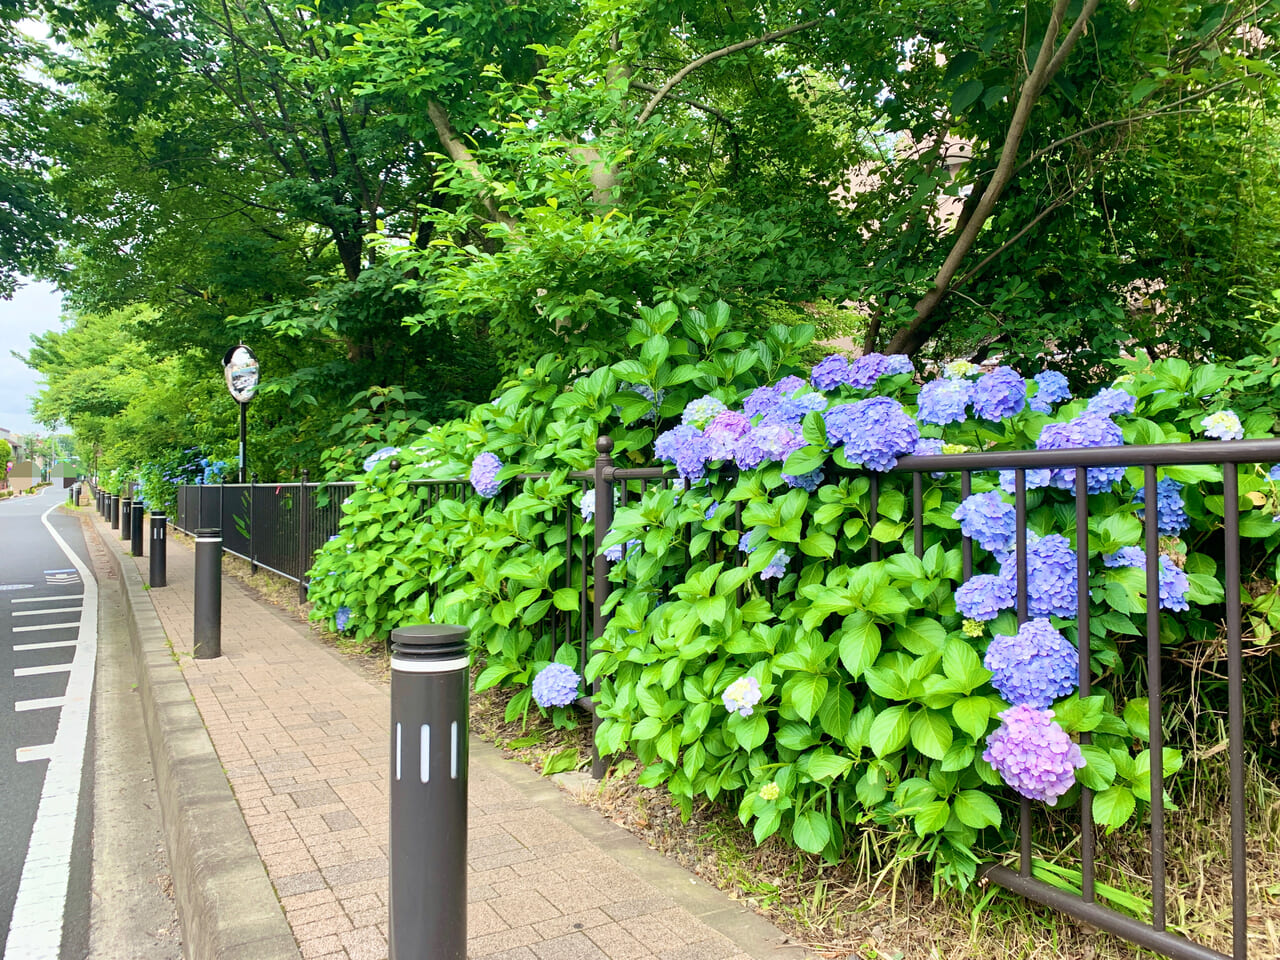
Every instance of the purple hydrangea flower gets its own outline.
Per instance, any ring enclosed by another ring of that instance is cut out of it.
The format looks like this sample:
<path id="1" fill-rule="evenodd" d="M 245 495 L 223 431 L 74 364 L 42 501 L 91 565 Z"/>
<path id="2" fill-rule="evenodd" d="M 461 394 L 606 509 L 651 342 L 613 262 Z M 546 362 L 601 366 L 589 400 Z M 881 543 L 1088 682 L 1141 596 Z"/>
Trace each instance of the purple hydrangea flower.
<path id="1" fill-rule="evenodd" d="M 1021 625 L 1014 636 L 997 634 L 989 646 L 984 659 L 984 666 L 993 673 L 992 684 L 1005 700 L 1013 705 L 1026 704 L 1043 709 L 1051 706 L 1055 699 L 1070 694 L 1078 685 L 1078 651 L 1047 619 L 1032 619 Z"/>
<path id="2" fill-rule="evenodd" d="M 785 574 L 790 557 L 784 550 L 779 549 L 774 555 L 759 575 L 761 580 L 771 579 L 781 579 Z"/>
<path id="3" fill-rule="evenodd" d="M 716 416 L 704 430 L 705 453 L 707 461 L 728 461 L 735 458 L 739 443 L 753 429 L 750 419 L 745 413 L 729 410 L 724 410 Z"/>
<path id="4" fill-rule="evenodd" d="M 502 469 L 503 465 L 497 456 L 489 452 L 483 452 L 477 456 L 473 462 L 470 473 L 470 482 L 477 494 L 487 499 L 491 499 L 499 492 L 501 485 L 496 478 L 497 473 Z"/>
<path id="5" fill-rule="evenodd" d="M 941 439 L 933 438 L 920 438 L 912 452 L 916 456 L 933 456 L 942 454 L 944 444 Z M 946 471 L 931 472 L 930 476 L 935 479 L 946 479 Z"/>
<path id="6" fill-rule="evenodd" d="M 740 716 L 747 717 L 752 715 L 754 706 L 759 703 L 762 694 L 759 682 L 755 677 L 745 676 L 739 678 L 728 685 L 722 695 L 722 702 L 728 711 L 737 712 Z"/>
<path id="7" fill-rule="evenodd" d="M 1075 770 L 1086 765 L 1079 747 L 1053 719 L 1053 710 L 1042 710 L 1020 703 L 998 714 L 1003 724 L 988 736 L 983 758 L 997 770 L 1008 785 L 1023 796 L 1052 805 L 1075 784 Z"/>
<path id="8" fill-rule="evenodd" d="M 1014 370 L 1007 366 L 1000 366 L 990 373 L 984 375 L 977 380 L 973 388 L 972 405 L 975 416 L 992 421 L 999 421 L 1022 412 L 1026 402 L 1026 385 L 1024 379 Z"/>
<path id="9" fill-rule="evenodd" d="M 1087 403 L 1086 412 L 1103 416 L 1110 417 L 1120 413 L 1127 414 L 1133 414 L 1136 408 L 1136 398 L 1122 389 L 1116 388 L 1103 388 L 1092 398 Z"/>
<path id="10" fill-rule="evenodd" d="M 701 430 L 705 430 L 709 423 L 719 414 L 727 409 L 724 403 L 709 394 L 691 401 L 687 404 L 682 416 L 682 424 L 691 425 Z"/>
<path id="11" fill-rule="evenodd" d="M 981 574 L 972 577 L 955 591 L 954 597 L 957 608 L 965 618 L 977 621 L 991 621 L 1003 610 L 1013 607 L 1016 599 L 1016 582 L 1004 575 Z"/>
<path id="12" fill-rule="evenodd" d="M 707 460 L 706 442 L 703 431 L 690 424 L 682 424 L 659 435 L 655 441 L 654 454 L 658 459 L 675 464 L 677 471 L 682 478 L 694 481 L 699 480 L 703 477 Z"/>
<path id="13" fill-rule="evenodd" d="M 912 452 L 920 437 L 918 425 L 908 416 L 900 403 L 888 397 L 872 397 L 853 404 L 840 405 L 828 411 L 824 418 L 829 441 L 833 444 L 843 444 L 845 457 L 852 463 L 860 464 L 871 470 L 886 471 L 896 466 L 897 457 Z"/>
<path id="14" fill-rule="evenodd" d="M 785 396 L 794 394 L 806 386 L 806 382 L 804 379 L 794 375 L 790 375 L 780 380 L 775 386 L 779 393 Z"/>
<path id="15" fill-rule="evenodd" d="M 1167 556 L 1159 555 L 1159 606 L 1163 609 L 1182 611 L 1190 609 L 1187 594 L 1189 590 L 1189 580 L 1186 573 Z M 1112 554 L 1102 556 L 1104 565 L 1111 568 L 1124 567 L 1134 567 L 1146 573 L 1146 554 L 1142 548 L 1135 546 L 1124 547 Z"/>
<path id="16" fill-rule="evenodd" d="M 823 411 L 827 405 L 827 398 L 821 393 L 793 393 L 791 394 L 780 394 L 776 402 L 761 418 L 761 423 L 773 423 L 789 426 L 798 426 L 806 414 L 812 411 Z"/>
<path id="17" fill-rule="evenodd" d="M 387 446 L 376 451 L 365 459 L 363 463 L 363 468 L 365 472 L 370 471 L 377 463 L 394 455 L 399 452 L 399 448 L 394 446 Z"/>
<path id="18" fill-rule="evenodd" d="M 1054 403 L 1070 400 L 1072 396 L 1066 376 L 1057 371 L 1048 370 L 1037 374 L 1034 379 L 1038 386 L 1038 390 L 1034 396 L 1028 398 L 1028 404 L 1032 410 L 1042 413 L 1050 413 Z"/>
<path id="19" fill-rule="evenodd" d="M 876 353 L 869 353 L 854 359 L 850 364 L 847 382 L 853 387 L 859 389 L 870 389 L 885 372 L 888 359 L 882 354 Z"/>
<path id="20" fill-rule="evenodd" d="M 814 492 L 825 478 L 822 468 L 817 468 L 801 475 L 782 474 L 782 478 L 788 487 L 804 489 L 808 492 Z"/>
<path id="21" fill-rule="evenodd" d="M 838 354 L 834 354 L 826 357 L 814 366 L 811 371 L 811 382 L 816 389 L 825 391 L 834 389 L 848 382 L 849 370 L 849 362 L 845 357 Z"/>
<path id="22" fill-rule="evenodd" d="M 1053 450 L 1094 447 L 1120 446 L 1125 443 L 1121 430 L 1109 417 L 1087 412 L 1065 423 L 1053 423 L 1045 425 L 1035 445 L 1039 450 Z M 1121 466 L 1090 468 L 1087 472 L 1087 491 L 1094 494 L 1104 492 L 1123 477 L 1125 468 Z M 1075 492 L 1075 468 L 1055 468 L 1050 471 L 1048 485 Z"/>
<path id="23" fill-rule="evenodd" d="M 335 626 L 337 631 L 341 633 L 345 631 L 349 625 L 352 619 L 352 610 L 347 606 L 344 605 L 339 607 L 335 614 Z"/>
<path id="24" fill-rule="evenodd" d="M 1161 536 L 1179 536 L 1189 525 L 1189 519 L 1185 511 L 1182 493 L 1182 484 L 1170 478 L 1162 478 L 1157 483 L 1157 519 L 1158 531 Z M 1141 519 L 1145 519 L 1145 487 L 1139 487 L 1135 494 L 1135 501 L 1144 505 L 1136 514 Z"/>
<path id="25" fill-rule="evenodd" d="M 579 675 L 569 666 L 558 663 L 552 663 L 540 671 L 534 678 L 532 685 L 533 700 L 541 707 L 561 707 L 570 705 L 577 699 L 580 680 Z"/>
<path id="26" fill-rule="evenodd" d="M 801 434 L 791 427 L 780 423 L 764 422 L 753 427 L 738 443 L 735 458 L 737 465 L 742 469 L 753 469 L 768 461 L 784 461 L 791 453 L 804 447 L 806 443 Z"/>
<path id="27" fill-rule="evenodd" d="M 1034 617 L 1046 617 L 1052 615 L 1063 617 L 1073 617 L 1077 614 L 1078 595 L 1077 556 L 1065 536 L 1050 534 L 1028 544 L 1027 581 L 1028 613 Z M 1001 575 L 1016 585 L 1016 553 L 1010 553 L 1001 560 Z"/>
<path id="28" fill-rule="evenodd" d="M 953 511 L 953 519 L 960 520 L 962 534 L 978 542 L 982 548 L 994 553 L 1004 552 L 1010 549 L 1014 541 L 1016 518 L 1014 507 L 1003 501 L 996 491 L 970 495 Z"/>
<path id="29" fill-rule="evenodd" d="M 967 418 L 967 407 L 972 402 L 973 382 L 963 379 L 942 378 L 930 381 L 922 387 L 917 399 L 917 417 L 920 422 L 941 425 L 962 422 Z"/>

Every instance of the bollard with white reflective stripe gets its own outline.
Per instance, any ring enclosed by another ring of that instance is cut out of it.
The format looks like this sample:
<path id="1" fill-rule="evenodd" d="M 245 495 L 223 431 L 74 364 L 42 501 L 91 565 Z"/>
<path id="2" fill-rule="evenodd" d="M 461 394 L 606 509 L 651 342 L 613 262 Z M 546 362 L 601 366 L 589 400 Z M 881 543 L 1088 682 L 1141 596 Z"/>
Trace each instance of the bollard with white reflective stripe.
<path id="1" fill-rule="evenodd" d="M 151 539 L 150 556 L 150 588 L 163 587 L 167 585 L 167 564 L 166 515 L 152 513 L 150 519 L 150 535 Z"/>
<path id="2" fill-rule="evenodd" d="M 109 518 L 112 529 L 118 529 L 120 525 L 120 495 L 110 495 L 109 500 Z"/>
<path id="3" fill-rule="evenodd" d="M 221 656 L 221 577 L 222 537 L 220 528 L 202 528 L 196 530 L 195 552 L 194 617 L 194 658 L 199 659 L 213 659 Z"/>
<path id="4" fill-rule="evenodd" d="M 143 556 L 143 525 L 145 510 L 145 504 L 140 500 L 134 500 L 132 508 L 130 530 L 130 540 L 131 554 L 134 558 Z"/>
<path id="5" fill-rule="evenodd" d="M 466 856 L 469 669 L 466 627 L 453 625 L 418 625 L 394 629 L 391 634 L 390 907 L 389 942 L 390 960 L 466 960 L 467 912 Z"/>

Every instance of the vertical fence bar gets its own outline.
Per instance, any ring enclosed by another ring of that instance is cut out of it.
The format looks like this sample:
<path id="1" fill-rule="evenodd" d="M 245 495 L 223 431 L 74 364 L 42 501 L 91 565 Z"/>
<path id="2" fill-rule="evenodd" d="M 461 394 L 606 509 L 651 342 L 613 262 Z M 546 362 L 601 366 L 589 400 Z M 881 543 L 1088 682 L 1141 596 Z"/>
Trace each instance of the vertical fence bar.
<path id="1" fill-rule="evenodd" d="M 1146 465 L 1144 469 L 1146 590 L 1147 667 L 1148 671 L 1150 774 L 1150 818 L 1153 928 L 1163 931 L 1166 925 L 1165 880 L 1165 841 L 1163 795 L 1163 741 L 1161 692 L 1162 682 L 1160 632 L 1159 576 L 1160 572 L 1156 469 L 1154 465 Z"/>
<path id="2" fill-rule="evenodd" d="M 1028 619 L 1027 575 L 1028 562 L 1027 549 L 1027 531 L 1026 480 L 1025 469 L 1019 468 L 1015 470 L 1015 557 L 1016 579 L 1016 609 L 1017 621 L 1020 625 Z M 1020 875 L 1025 878 L 1031 878 L 1032 855 L 1031 806 L 1030 799 L 1024 796 L 1020 798 L 1019 821 Z"/>
<path id="3" fill-rule="evenodd" d="M 298 524 L 299 562 L 298 573 L 298 581 L 299 601 L 305 603 L 307 598 L 307 584 L 306 571 L 309 567 L 308 557 L 309 543 L 307 518 L 309 509 L 308 504 L 307 486 L 309 478 L 309 470 L 304 469 L 301 473 L 296 508 L 296 517 Z"/>
<path id="4" fill-rule="evenodd" d="M 593 637 L 602 637 L 608 621 L 603 607 L 612 589 L 609 579 L 610 563 L 603 553 L 603 543 L 611 527 L 613 518 L 613 499 L 614 467 L 611 453 L 615 445 L 608 435 L 601 435 L 596 442 L 597 456 L 594 467 L 596 505 L 595 509 L 593 579 Z M 600 722 L 599 714 L 593 710 L 592 717 L 593 750 L 591 775 L 600 781 L 606 773 L 606 763 L 594 741 Z M 600 686 L 598 678 L 592 685 L 592 695 L 598 695 Z M 626 504 L 626 482 L 623 480 L 622 503 Z"/>
<path id="5" fill-rule="evenodd" d="M 1240 544 L 1237 464 L 1223 464 L 1224 486 L 1224 581 L 1228 642 L 1228 686 L 1229 796 L 1232 868 L 1233 957 L 1237 960 L 1247 960 L 1248 899 L 1246 871 L 1244 785 L 1242 640 L 1240 598 Z"/>
<path id="6" fill-rule="evenodd" d="M 1075 470 L 1075 493 L 1078 602 L 1077 611 L 1078 683 L 1079 697 L 1083 699 L 1091 695 L 1091 640 L 1089 614 L 1089 547 L 1087 481 L 1087 470 L 1078 466 Z M 1082 785 L 1080 805 L 1082 875 L 1081 879 L 1082 899 L 1087 903 L 1095 900 L 1095 841 L 1092 814 L 1093 791 Z M 1085 746 L 1091 743 L 1091 733 L 1081 732 L 1080 743 Z"/>

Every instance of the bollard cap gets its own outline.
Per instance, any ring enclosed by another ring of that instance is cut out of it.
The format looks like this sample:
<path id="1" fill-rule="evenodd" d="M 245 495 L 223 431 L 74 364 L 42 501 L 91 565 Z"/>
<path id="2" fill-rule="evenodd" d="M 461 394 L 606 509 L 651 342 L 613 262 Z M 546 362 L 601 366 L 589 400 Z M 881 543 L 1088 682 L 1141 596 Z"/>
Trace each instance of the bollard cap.
<path id="1" fill-rule="evenodd" d="M 210 537 L 221 538 L 222 532 L 221 528 L 197 528 L 194 532 L 197 537 Z"/>
<path id="2" fill-rule="evenodd" d="M 460 625 L 442 624 L 409 625 L 394 629 L 391 634 L 392 656 L 397 659 L 420 661 L 445 661 L 467 656 L 469 628 Z"/>

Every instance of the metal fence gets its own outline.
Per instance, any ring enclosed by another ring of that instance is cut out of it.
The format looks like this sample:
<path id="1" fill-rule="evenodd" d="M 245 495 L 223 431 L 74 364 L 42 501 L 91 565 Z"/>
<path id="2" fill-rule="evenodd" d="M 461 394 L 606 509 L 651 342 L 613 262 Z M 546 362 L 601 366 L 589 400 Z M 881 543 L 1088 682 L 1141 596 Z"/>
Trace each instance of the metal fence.
<path id="1" fill-rule="evenodd" d="M 969 495 L 974 473 L 1011 470 L 1015 492 L 1018 623 L 1027 620 L 1027 471 L 1050 468 L 1074 471 L 1074 515 L 1077 532 L 1088 530 L 1087 470 L 1099 467 L 1142 467 L 1146 504 L 1157 504 L 1156 473 L 1161 466 L 1214 465 L 1222 467 L 1225 620 L 1228 685 L 1227 710 L 1233 949 L 1229 955 L 1195 943 L 1168 929 L 1163 763 L 1151 763 L 1149 822 L 1151 912 L 1138 920 L 1098 902 L 1096 881 L 1097 849 L 1090 790 L 1082 789 L 1078 810 L 1080 893 L 1073 894 L 1033 876 L 1031 801 L 1021 800 L 1016 869 L 992 862 L 982 869 L 982 878 L 1176 960 L 1247 960 L 1248 914 L 1246 884 L 1242 628 L 1240 598 L 1240 541 L 1237 466 L 1280 462 L 1280 440 L 1196 443 L 1046 451 L 986 452 L 900 459 L 897 467 L 883 478 L 871 475 L 871 524 L 875 525 L 885 484 L 909 483 L 912 542 L 916 556 L 925 554 L 924 475 L 959 473 L 962 497 Z M 341 503 L 351 484 L 313 484 L 301 483 L 185 487 L 179 490 L 178 526 L 189 533 L 199 526 L 221 525 L 229 551 L 299 582 L 305 597 L 305 573 L 315 550 L 337 530 Z M 579 646 L 581 667 L 588 661 L 591 639 L 602 635 L 610 617 L 604 609 L 613 586 L 602 546 L 612 523 L 615 505 L 624 506 L 653 486 L 689 485 L 662 468 L 621 468 L 612 461 L 612 440 L 602 436 L 593 468 L 570 476 L 586 490 L 594 482 L 594 543 L 590 543 L 572 505 L 564 517 L 566 543 L 563 585 L 579 591 L 578 611 L 548 610 L 543 629 Z M 1160 628 L 1160 604 L 1148 603 L 1146 616 L 1145 649 L 1151 757 L 1162 756 L 1164 714 Z M 1091 694 L 1088 549 L 1078 551 L 1079 695 Z M 1144 523 L 1147 597 L 1159 596 L 1159 536 L 1156 509 L 1149 509 Z M 447 498 L 461 501 L 472 494 L 465 480 L 417 482 L 423 511 Z M 973 573 L 973 550 L 969 538 L 961 538 L 963 579 Z M 866 551 L 873 562 L 888 548 L 872 538 Z M 735 511 L 734 528 L 742 532 L 741 505 Z M 583 697 L 581 705 L 591 710 L 591 697 Z"/>

